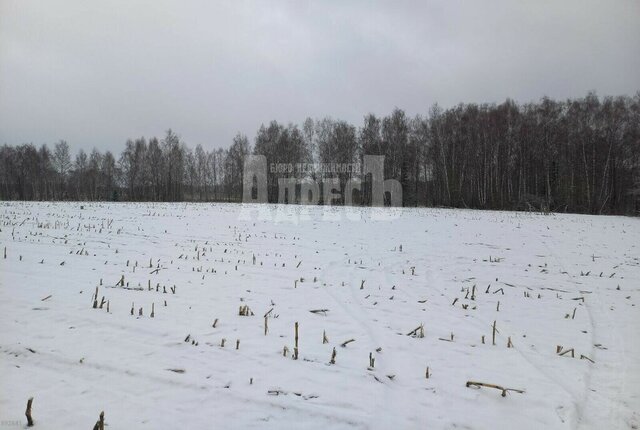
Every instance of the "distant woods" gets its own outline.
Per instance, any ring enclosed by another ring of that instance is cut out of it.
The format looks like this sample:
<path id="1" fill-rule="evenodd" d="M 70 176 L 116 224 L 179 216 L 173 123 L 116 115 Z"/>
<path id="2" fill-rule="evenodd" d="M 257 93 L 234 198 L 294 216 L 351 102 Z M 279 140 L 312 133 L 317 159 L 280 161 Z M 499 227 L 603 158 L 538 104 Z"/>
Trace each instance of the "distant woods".
<path id="1" fill-rule="evenodd" d="M 434 105 L 425 116 L 409 117 L 399 108 L 382 118 L 369 113 L 359 126 L 329 118 L 314 120 L 309 118 L 301 125 L 284 125 L 274 121 L 259 128 L 253 146 L 244 135 L 238 134 L 227 149 L 206 150 L 200 145 L 190 149 L 171 129 L 161 138 L 127 140 L 121 155 L 93 150 L 90 154 L 80 149 L 73 157 L 66 141 L 37 147 L 32 144 L 0 147 L 0 198 L 4 200 L 195 201 L 241 201 L 244 157 L 248 154 L 265 154 L 268 163 L 360 163 L 363 154 L 385 155 L 385 177 L 397 179 L 402 185 L 404 206 L 432 206 L 616 214 L 637 214 L 640 209 L 640 97 L 639 93 L 632 97 L 598 97 L 592 93 L 581 99 L 557 101 L 546 98 L 537 103 L 520 105 L 508 100 L 501 104 L 461 104 L 446 110 Z M 292 173 L 268 173 L 268 201 L 278 201 L 277 180 Z M 343 187 L 351 173 L 294 173 L 298 177 L 310 176 L 318 180 L 336 176 Z M 370 178 L 363 178 L 363 190 L 356 203 L 370 203 Z"/>

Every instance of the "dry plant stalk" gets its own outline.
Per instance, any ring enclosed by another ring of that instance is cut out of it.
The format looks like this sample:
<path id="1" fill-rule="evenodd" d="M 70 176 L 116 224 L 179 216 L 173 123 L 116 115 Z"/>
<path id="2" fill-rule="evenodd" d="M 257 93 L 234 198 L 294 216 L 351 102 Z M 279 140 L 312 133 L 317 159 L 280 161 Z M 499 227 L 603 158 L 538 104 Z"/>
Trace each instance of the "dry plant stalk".
<path id="1" fill-rule="evenodd" d="M 299 335 L 298 330 L 299 326 L 298 322 L 295 322 L 295 343 L 293 359 L 296 360 L 298 359 L 298 345 Z"/>
<path id="2" fill-rule="evenodd" d="M 580 357 L 580 359 L 585 359 L 595 364 L 594 360 L 593 360 L 590 358 L 586 356 L 581 354 Z"/>
<path id="3" fill-rule="evenodd" d="M 570 352 L 572 358 L 575 358 L 575 355 L 574 348 L 572 348 L 564 351 L 559 354 L 560 356 L 564 356 L 566 354 Z"/>
<path id="4" fill-rule="evenodd" d="M 421 325 L 417 327 L 408 333 L 407 332 L 407 336 L 411 336 L 421 338 L 425 337 L 424 336 L 424 328 L 422 323 Z"/>
<path id="5" fill-rule="evenodd" d="M 350 343 L 355 341 L 355 339 L 350 339 L 346 341 L 341 344 L 341 347 L 345 347 Z"/>
<path id="6" fill-rule="evenodd" d="M 337 353 L 335 348 L 334 346 L 331 357 L 330 364 L 335 364 L 335 361 Z"/>
<path id="7" fill-rule="evenodd" d="M 496 345 L 495 340 L 497 330 L 496 327 L 496 322 L 494 319 L 492 334 L 492 345 L 494 346 Z"/>
<path id="8" fill-rule="evenodd" d="M 250 309 L 248 305 L 244 305 L 239 307 L 239 316 L 253 316 L 254 314 L 252 310 Z"/>
<path id="9" fill-rule="evenodd" d="M 25 415 L 27 419 L 27 426 L 30 427 L 34 425 L 31 413 L 31 409 L 33 401 L 33 397 L 32 397 L 30 398 L 29 398 L 27 403 Z"/>
<path id="10" fill-rule="evenodd" d="M 100 418 L 99 419 L 94 426 L 93 430 L 104 430 L 104 412 L 103 410 L 100 414 Z"/>
<path id="11" fill-rule="evenodd" d="M 517 389 L 507 388 L 494 384 L 479 382 L 471 381 L 467 381 L 466 386 L 467 387 L 474 386 L 478 388 L 483 387 L 494 388 L 502 391 L 501 395 L 503 396 L 501 397 L 506 397 L 507 391 L 513 391 L 519 393 L 526 393 L 524 392 L 526 391 Z"/>

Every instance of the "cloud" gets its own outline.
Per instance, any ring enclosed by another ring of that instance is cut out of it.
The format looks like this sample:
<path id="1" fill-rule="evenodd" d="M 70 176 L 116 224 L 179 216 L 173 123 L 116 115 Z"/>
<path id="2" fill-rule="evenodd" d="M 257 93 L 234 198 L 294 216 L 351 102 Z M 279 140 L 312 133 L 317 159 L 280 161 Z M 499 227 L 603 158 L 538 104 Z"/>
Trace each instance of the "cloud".
<path id="1" fill-rule="evenodd" d="M 636 21 L 640 14 L 640 3 L 633 1 L 599 2 L 584 1 L 418 2 L 184 2 L 172 1 L 126 2 L 0 0 L 0 143 L 49 143 L 65 138 L 73 148 L 120 150 L 128 137 L 160 135 L 171 126 L 192 146 L 199 143 L 208 148 L 227 146 L 238 130 L 252 136 L 259 125 L 272 120 L 301 123 L 305 117 L 334 116 L 360 125 L 364 113 L 386 114 L 397 105 L 411 114 L 426 113 L 434 101 L 446 107 L 461 102 L 499 102 L 509 97 L 525 103 L 546 95 L 557 98 L 579 97 L 594 89 L 601 95 L 634 94 L 640 87 L 640 31 Z"/>

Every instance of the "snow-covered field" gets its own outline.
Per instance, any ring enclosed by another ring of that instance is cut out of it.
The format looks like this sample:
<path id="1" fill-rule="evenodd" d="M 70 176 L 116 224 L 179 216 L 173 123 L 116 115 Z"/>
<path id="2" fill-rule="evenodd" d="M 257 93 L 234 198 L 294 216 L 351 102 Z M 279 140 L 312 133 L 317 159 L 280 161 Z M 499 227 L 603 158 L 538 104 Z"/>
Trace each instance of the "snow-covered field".
<path id="1" fill-rule="evenodd" d="M 31 395 L 36 429 L 91 429 L 104 409 L 108 429 L 153 429 L 300 428 L 623 429 L 640 427 L 640 220 L 631 218 L 425 209 L 399 210 L 395 220 L 377 220 L 370 208 L 348 212 L 345 208 L 269 207 L 279 215 L 271 219 L 240 219 L 240 205 L 204 204 L 0 203 L 0 252 L 6 247 L 6 258 L 0 260 L 0 429 L 26 427 L 25 404 Z M 523 390 L 502 395 L 500 389 L 466 387 L 470 380 Z M 299 322 L 298 359 L 294 361 L 295 323 Z M 298 218 L 299 211 L 308 211 L 307 219 Z M 494 320 L 498 331 L 492 346 Z M 247 317 L 238 313 L 246 305 Z M 335 364 L 329 364 L 335 347 Z"/>

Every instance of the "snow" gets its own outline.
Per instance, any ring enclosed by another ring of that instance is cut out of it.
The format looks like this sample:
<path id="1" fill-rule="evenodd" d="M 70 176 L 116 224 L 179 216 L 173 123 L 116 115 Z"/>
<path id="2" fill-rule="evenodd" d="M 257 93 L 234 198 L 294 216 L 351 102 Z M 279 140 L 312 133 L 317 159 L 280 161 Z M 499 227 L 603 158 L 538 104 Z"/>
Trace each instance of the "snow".
<path id="1" fill-rule="evenodd" d="M 248 428 L 415 428 L 622 429 L 640 426 L 640 314 L 638 304 L 640 284 L 640 220 L 632 218 L 431 209 L 405 209 L 382 213 L 371 209 L 263 206 L 249 218 L 240 205 L 204 204 L 4 203 L 0 203 L 0 248 L 7 248 L 6 259 L 0 259 L 0 428 L 25 428 L 25 401 L 33 395 L 33 418 L 37 429 L 92 428 L 102 410 L 109 429 Z M 502 397 L 500 389 L 466 387 L 466 381 L 478 381 L 521 390 Z M 109 310 L 92 307 L 95 288 L 109 303 Z M 293 360 L 295 322 L 299 322 L 299 359 Z M 423 324 L 424 338 L 406 335 Z M 496 346 L 492 345 L 492 322 L 497 321 Z M 264 335 L 264 314 L 273 308 L 268 318 L 268 334 Z M 246 304 L 254 315 L 237 315 Z M 557 355 L 556 346 L 575 352 Z M 335 364 L 329 364 L 334 346 L 337 354 Z M 375 368 L 369 368 L 369 353 L 375 358 Z M 116 285 L 124 274 L 125 287 Z"/>

